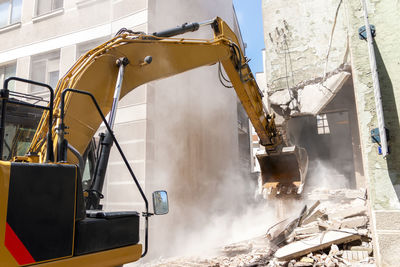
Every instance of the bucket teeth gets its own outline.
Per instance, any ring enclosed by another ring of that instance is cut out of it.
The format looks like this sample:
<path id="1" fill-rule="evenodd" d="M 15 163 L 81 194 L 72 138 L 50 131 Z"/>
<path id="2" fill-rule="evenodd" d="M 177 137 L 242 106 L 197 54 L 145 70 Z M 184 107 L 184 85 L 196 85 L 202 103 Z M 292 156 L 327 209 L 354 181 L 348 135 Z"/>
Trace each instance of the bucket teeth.
<path id="1" fill-rule="evenodd" d="M 269 187 L 267 191 L 267 192 L 269 196 L 272 192 L 272 187 Z"/>
<path id="2" fill-rule="evenodd" d="M 281 186 L 279 186 L 278 185 L 276 194 L 279 195 L 280 195 L 281 191 Z"/>
<path id="3" fill-rule="evenodd" d="M 288 193 L 288 195 L 292 193 L 293 186 L 292 188 L 292 186 L 288 186 L 287 195 Z"/>

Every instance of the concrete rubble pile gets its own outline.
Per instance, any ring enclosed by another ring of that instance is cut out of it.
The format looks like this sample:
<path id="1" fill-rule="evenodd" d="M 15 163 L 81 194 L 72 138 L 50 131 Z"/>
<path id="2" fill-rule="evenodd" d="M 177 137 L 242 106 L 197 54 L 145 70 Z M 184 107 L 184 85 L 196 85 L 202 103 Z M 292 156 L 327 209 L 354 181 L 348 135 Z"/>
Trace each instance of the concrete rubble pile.
<path id="1" fill-rule="evenodd" d="M 341 266 L 374 266 L 373 252 L 371 238 L 371 234 L 369 230 L 366 201 L 365 196 L 365 190 L 315 190 L 310 194 L 308 199 L 319 199 L 309 208 L 304 208 L 299 217 L 288 223 L 287 220 L 280 223 L 269 229 L 267 236 L 271 243 L 271 247 L 274 257 L 270 262 L 268 266 L 326 266 L 330 267 Z"/>
<path id="2" fill-rule="evenodd" d="M 352 190 L 348 189 L 332 190 L 325 190 L 317 189 L 308 194 L 306 202 L 312 204 L 303 208 L 298 217 L 281 221 L 269 228 L 265 235 L 238 243 L 228 245 L 220 249 L 214 249 L 220 252 L 216 257 L 182 257 L 165 259 L 154 262 L 146 266 L 210 266 L 217 267 L 240 266 L 248 267 L 265 266 L 271 267 L 284 266 L 292 267 L 311 266 L 343 267 L 348 266 L 375 266 L 372 255 L 373 251 L 367 211 L 365 190 Z"/>
<path id="3" fill-rule="evenodd" d="M 248 267 L 253 266 L 265 266 L 268 264 L 270 257 L 269 242 L 264 235 L 256 238 L 225 246 L 221 248 L 215 248 L 214 254 L 217 253 L 217 255 L 212 257 L 206 256 L 208 255 L 193 257 L 179 257 L 157 260 L 143 266 L 150 267 L 190 267 L 188 266 L 197 267 L 217 267 L 240 266 L 244 266 Z"/>

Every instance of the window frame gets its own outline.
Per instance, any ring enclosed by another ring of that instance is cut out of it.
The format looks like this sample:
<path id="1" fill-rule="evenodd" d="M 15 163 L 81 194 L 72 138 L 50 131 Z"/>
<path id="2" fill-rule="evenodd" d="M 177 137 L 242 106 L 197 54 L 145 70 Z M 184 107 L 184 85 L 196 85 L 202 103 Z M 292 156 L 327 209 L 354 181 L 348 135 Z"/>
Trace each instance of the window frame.
<path id="1" fill-rule="evenodd" d="M 317 133 L 319 135 L 323 135 L 330 134 L 330 129 L 328 121 L 328 117 L 326 113 L 322 114 L 318 114 L 316 115 Z"/>
<path id="2" fill-rule="evenodd" d="M 58 77 L 57 82 L 59 81 L 60 77 L 60 59 L 61 55 L 60 54 L 60 50 L 54 50 L 56 51 L 51 51 L 47 53 L 35 55 L 31 57 L 31 62 L 30 67 L 31 65 L 30 77 L 33 81 L 33 76 L 34 68 L 33 68 L 36 63 L 45 62 L 45 80 L 43 81 L 38 81 L 43 83 L 48 84 L 53 87 L 50 83 L 50 74 L 49 61 L 57 59 L 58 61 Z M 35 87 L 31 85 L 29 89 L 30 93 L 34 94 L 38 94 L 42 93 L 46 91 L 46 89 L 42 87 L 37 87 L 41 89 L 37 90 L 33 89 Z"/>
<path id="3" fill-rule="evenodd" d="M 16 76 L 16 72 L 17 62 L 11 62 L 4 64 L 0 65 L 0 88 L 3 88 L 3 85 L 6 78 L 6 69 L 11 67 L 15 68 L 14 76 Z M 15 81 L 10 81 L 9 86 L 10 88 L 11 86 L 10 90 L 14 90 L 16 89 L 11 87 L 14 87 Z"/>
<path id="4" fill-rule="evenodd" d="M 13 11 L 15 7 L 14 0 L 7 0 L 3 2 L 7 2 L 9 3 L 8 8 L 8 12 L 7 10 L 8 16 L 7 22 L 4 26 L 0 26 L 0 29 L 6 28 L 16 24 L 21 23 L 22 11 L 22 0 L 21 1 L 21 13 L 17 21 L 16 22 L 12 22 L 13 16 Z"/>
<path id="5" fill-rule="evenodd" d="M 50 0 L 51 2 L 51 6 L 49 11 L 39 14 L 38 6 L 40 1 L 45 1 L 43 0 L 35 0 L 34 13 L 34 18 L 42 17 L 46 17 L 46 16 L 51 14 L 56 13 L 59 11 L 63 10 L 64 6 L 64 0 L 60 0 L 62 1 L 61 6 L 57 8 L 53 8 L 54 5 L 56 0 Z"/>

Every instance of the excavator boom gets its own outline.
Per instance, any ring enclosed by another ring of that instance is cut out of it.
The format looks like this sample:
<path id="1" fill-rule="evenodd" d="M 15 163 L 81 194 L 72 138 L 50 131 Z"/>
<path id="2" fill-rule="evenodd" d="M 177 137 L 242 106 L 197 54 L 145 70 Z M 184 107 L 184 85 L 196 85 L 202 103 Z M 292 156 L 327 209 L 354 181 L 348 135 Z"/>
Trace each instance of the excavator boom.
<path id="1" fill-rule="evenodd" d="M 215 35 L 213 40 L 191 39 L 180 39 L 149 36 L 142 34 L 134 34 L 127 32 L 123 32 L 114 38 L 83 55 L 58 83 L 55 95 L 54 107 L 59 107 L 61 92 L 68 87 L 93 93 L 105 115 L 111 110 L 115 82 L 117 78 L 118 68 L 115 61 L 123 57 L 129 59 L 129 63 L 126 67 L 121 92 L 121 98 L 135 88 L 148 82 L 167 77 L 196 68 L 221 62 L 236 92 L 259 136 L 263 145 L 274 145 L 273 139 L 276 135 L 270 127 L 262 102 L 262 96 L 252 73 L 246 62 L 236 36 L 222 19 L 216 18 L 212 23 Z M 68 137 L 68 142 L 82 154 L 101 123 L 100 118 L 94 113 L 92 105 L 86 105 L 88 99 L 75 94 L 68 94 L 65 103 L 65 123 L 71 130 Z M 30 151 L 41 152 L 43 161 L 45 157 L 45 145 L 42 141 L 47 133 L 48 111 L 43 117 L 32 143 Z M 151 63 L 147 63 L 145 59 L 151 57 Z M 53 138 L 57 138 L 53 129 Z M 59 109 L 54 112 L 59 114 Z"/>

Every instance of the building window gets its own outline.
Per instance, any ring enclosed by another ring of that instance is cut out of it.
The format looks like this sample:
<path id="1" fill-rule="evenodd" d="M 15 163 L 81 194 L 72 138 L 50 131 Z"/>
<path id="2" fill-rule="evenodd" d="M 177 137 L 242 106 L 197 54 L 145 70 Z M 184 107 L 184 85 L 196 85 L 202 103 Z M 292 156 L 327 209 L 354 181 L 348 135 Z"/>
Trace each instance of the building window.
<path id="1" fill-rule="evenodd" d="M 111 37 L 107 36 L 105 37 L 104 37 L 93 40 L 87 42 L 81 43 L 77 45 L 77 58 L 81 57 L 82 55 L 91 50 L 110 39 L 110 38 Z"/>
<path id="2" fill-rule="evenodd" d="M 330 131 L 327 118 L 327 114 L 321 114 L 316 116 L 317 120 L 317 126 L 318 134 L 330 134 Z"/>
<path id="3" fill-rule="evenodd" d="M 38 16 L 46 14 L 61 8 L 63 7 L 63 0 L 36 0 L 36 16 Z"/>
<path id="4" fill-rule="evenodd" d="M 21 10 L 22 0 L 0 0 L 0 28 L 19 22 L 20 22 L 21 18 Z"/>
<path id="5" fill-rule="evenodd" d="M 48 84 L 55 90 L 57 83 L 59 79 L 59 75 L 60 53 L 59 51 L 55 52 L 49 53 L 42 55 L 35 56 L 32 58 L 31 71 L 31 78 L 32 80 Z M 45 90 L 45 88 L 38 86 L 31 86 L 31 92 L 37 92 Z"/>
<path id="6" fill-rule="evenodd" d="M 3 88 L 3 84 L 5 80 L 6 79 L 13 76 L 16 76 L 16 63 L 12 63 L 14 64 L 11 64 L 0 66 L 0 88 Z M 15 90 L 15 82 L 13 81 L 11 81 L 8 86 L 8 89 L 11 90 Z"/>

